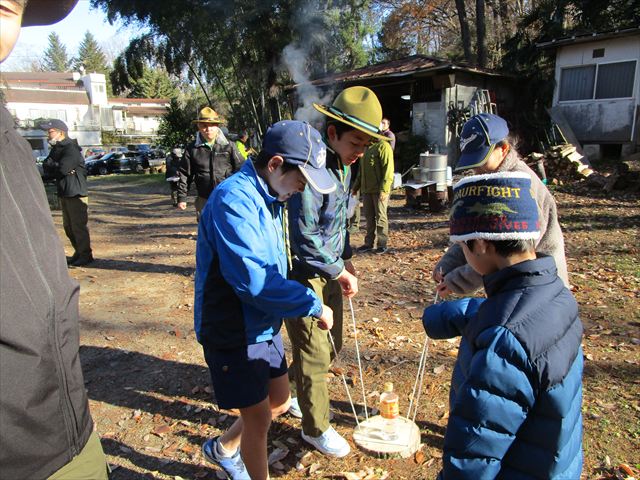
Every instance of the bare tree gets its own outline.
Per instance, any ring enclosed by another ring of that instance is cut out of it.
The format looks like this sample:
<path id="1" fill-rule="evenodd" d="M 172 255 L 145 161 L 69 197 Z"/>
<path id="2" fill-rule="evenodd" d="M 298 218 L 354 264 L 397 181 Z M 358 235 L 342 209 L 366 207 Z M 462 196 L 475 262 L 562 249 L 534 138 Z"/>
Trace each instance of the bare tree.
<path id="1" fill-rule="evenodd" d="M 466 11 L 465 4 L 464 0 L 455 0 L 456 8 L 460 25 L 460 30 L 463 49 L 466 62 L 473 65 L 473 57 L 471 47 L 471 40 L 468 21 Z"/>
<path id="2" fill-rule="evenodd" d="M 477 46 L 477 65 L 481 68 L 486 67 L 487 61 L 486 31 L 485 6 L 485 0 L 476 0 L 476 24 Z"/>

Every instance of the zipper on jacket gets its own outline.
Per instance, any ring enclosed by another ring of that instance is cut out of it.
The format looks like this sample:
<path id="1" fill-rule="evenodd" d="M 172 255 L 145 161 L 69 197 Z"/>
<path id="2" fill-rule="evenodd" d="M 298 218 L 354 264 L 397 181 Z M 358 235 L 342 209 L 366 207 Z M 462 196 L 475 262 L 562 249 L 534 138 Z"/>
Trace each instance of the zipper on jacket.
<path id="1" fill-rule="evenodd" d="M 64 371 L 62 357 L 58 340 L 56 324 L 55 305 L 53 294 L 45 276 L 37 260 L 35 249 L 32 244 L 31 238 L 27 235 L 25 240 L 32 255 L 36 271 L 40 277 L 45 288 L 49 306 L 47 318 L 48 322 L 47 327 L 51 327 L 51 321 L 53 321 L 54 347 L 56 364 L 56 368 L 59 374 L 60 392 L 64 404 L 62 410 L 63 416 L 71 451 L 71 459 L 79 454 L 78 427 L 78 420 L 72 403 L 70 397 L 66 375 Z M 25 232 L 27 231 L 26 222 L 17 202 L 7 184 L 3 166 L 0 162 L 0 175 L 4 184 L 3 187 L 14 204 L 18 213 Z"/>

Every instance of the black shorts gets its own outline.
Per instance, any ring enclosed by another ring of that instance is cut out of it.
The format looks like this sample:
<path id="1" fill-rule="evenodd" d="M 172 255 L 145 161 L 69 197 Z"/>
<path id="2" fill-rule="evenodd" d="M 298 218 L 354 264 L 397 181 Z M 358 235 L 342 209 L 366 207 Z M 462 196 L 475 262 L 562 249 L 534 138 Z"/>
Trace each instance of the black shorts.
<path id="1" fill-rule="evenodd" d="M 216 398 L 219 407 L 224 409 L 245 408 L 258 404 L 268 396 L 270 380 L 286 374 L 288 370 L 281 334 L 277 333 L 271 340 L 232 349 L 208 349 L 204 347 L 205 359 L 209 367 Z"/>

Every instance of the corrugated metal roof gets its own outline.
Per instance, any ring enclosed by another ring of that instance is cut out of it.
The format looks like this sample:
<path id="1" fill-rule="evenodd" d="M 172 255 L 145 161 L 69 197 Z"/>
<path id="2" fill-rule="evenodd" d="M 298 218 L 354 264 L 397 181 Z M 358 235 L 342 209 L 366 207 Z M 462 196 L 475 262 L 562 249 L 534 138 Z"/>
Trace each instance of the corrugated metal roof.
<path id="1" fill-rule="evenodd" d="M 580 43 L 586 43 L 621 37 L 640 35 L 640 27 L 632 27 L 634 28 L 612 30 L 599 32 L 591 32 L 564 37 L 563 37 L 546 42 L 537 43 L 536 47 L 544 49 L 556 48 L 562 46 Z"/>
<path id="2" fill-rule="evenodd" d="M 489 75 L 499 75 L 498 73 L 490 70 L 477 69 L 463 64 L 454 63 L 447 60 L 421 55 L 412 55 L 412 56 L 364 67 L 346 72 L 338 73 L 318 79 L 314 80 L 310 83 L 317 86 L 335 83 L 345 83 L 353 81 L 371 79 L 383 77 L 393 77 L 408 76 L 435 70 L 448 69 L 461 70 L 479 73 Z"/>

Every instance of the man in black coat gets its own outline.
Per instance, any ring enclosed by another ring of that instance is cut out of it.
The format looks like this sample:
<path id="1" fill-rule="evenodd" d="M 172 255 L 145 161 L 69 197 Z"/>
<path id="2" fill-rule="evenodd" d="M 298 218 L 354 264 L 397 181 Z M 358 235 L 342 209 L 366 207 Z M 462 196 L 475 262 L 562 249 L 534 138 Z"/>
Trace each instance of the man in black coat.
<path id="1" fill-rule="evenodd" d="M 57 182 L 57 192 L 62 209 L 64 230 L 74 249 L 74 255 L 68 259 L 68 264 L 74 266 L 82 266 L 92 262 L 93 258 L 88 227 L 88 199 L 86 170 L 83 157 L 77 141 L 68 137 L 68 127 L 62 120 L 52 119 L 39 125 L 40 129 L 47 131 L 49 142 L 52 147 L 48 157 L 44 161 L 45 167 L 52 169 Z"/>
<path id="2" fill-rule="evenodd" d="M 0 415 L 0 477 L 4 479 L 80 479 L 107 480 L 107 462 L 91 417 L 79 356 L 79 340 L 78 283 L 69 276 L 62 245 L 53 223 L 45 192 L 28 142 L 16 132 L 13 119 L 6 108 L 0 104 Z M 7 2 L 2 0 L 0 16 L 0 63 L 7 57 L 16 41 L 21 26 L 52 24 L 64 18 L 75 5 L 76 0 L 35 0 Z"/>
<path id="3" fill-rule="evenodd" d="M 197 197 L 195 201 L 196 215 L 199 222 L 200 214 L 213 190 L 219 183 L 239 170 L 243 163 L 244 159 L 234 144 L 227 139 L 218 126 L 225 122 L 222 117 L 210 107 L 206 107 L 200 110 L 198 118 L 192 122 L 197 124 L 198 130 L 195 141 L 189 144 L 185 150 L 179 170 L 178 195 L 178 208 L 182 210 L 186 209 L 186 198 L 191 183 L 195 181 L 197 192 Z"/>

